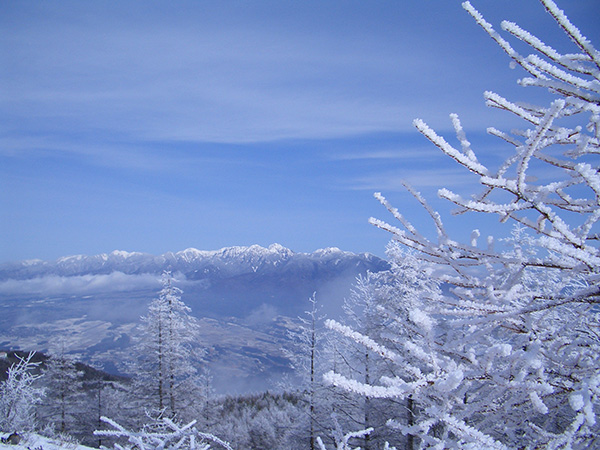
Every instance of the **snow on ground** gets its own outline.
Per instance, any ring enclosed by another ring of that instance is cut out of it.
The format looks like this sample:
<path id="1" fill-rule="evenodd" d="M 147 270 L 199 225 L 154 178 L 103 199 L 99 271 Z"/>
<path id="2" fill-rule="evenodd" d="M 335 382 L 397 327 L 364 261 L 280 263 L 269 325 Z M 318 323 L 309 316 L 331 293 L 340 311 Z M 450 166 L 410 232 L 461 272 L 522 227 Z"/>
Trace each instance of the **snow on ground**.
<path id="1" fill-rule="evenodd" d="M 97 450 L 90 447 L 79 445 L 69 442 L 62 442 L 34 434 L 27 433 L 21 437 L 21 441 L 17 444 L 13 444 L 0 442 L 0 450 Z M 9 437 L 10 433 L 0 433 L 0 437 L 3 441 Z"/>

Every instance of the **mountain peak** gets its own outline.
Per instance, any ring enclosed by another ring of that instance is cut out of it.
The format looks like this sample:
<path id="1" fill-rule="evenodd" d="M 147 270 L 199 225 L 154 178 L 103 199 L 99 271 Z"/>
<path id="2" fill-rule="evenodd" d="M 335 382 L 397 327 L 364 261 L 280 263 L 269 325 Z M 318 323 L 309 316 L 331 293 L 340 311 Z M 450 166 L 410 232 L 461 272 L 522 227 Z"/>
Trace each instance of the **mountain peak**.
<path id="1" fill-rule="evenodd" d="M 123 258 L 128 258 L 132 256 L 138 255 L 142 254 L 138 252 L 129 252 L 121 250 L 114 250 L 108 255 L 111 256 Z"/>
<path id="2" fill-rule="evenodd" d="M 327 247 L 322 249 L 318 249 L 313 253 L 319 255 L 338 254 L 342 254 L 349 253 L 343 251 L 337 247 Z"/>
<path id="3" fill-rule="evenodd" d="M 183 259 L 188 262 L 191 262 L 195 260 L 203 258 L 210 254 L 211 252 L 199 250 L 191 247 L 176 253 L 174 255 Z M 173 253 L 168 253 L 161 256 L 171 255 Z"/>
<path id="4" fill-rule="evenodd" d="M 70 263 L 83 260 L 87 257 L 84 255 L 78 254 L 80 255 L 71 255 L 62 257 L 56 260 L 57 263 L 61 264 L 66 263 Z"/>
<path id="5" fill-rule="evenodd" d="M 285 253 L 291 252 L 292 251 L 278 243 L 274 243 L 270 245 L 269 244 L 268 250 L 272 252 Z"/>

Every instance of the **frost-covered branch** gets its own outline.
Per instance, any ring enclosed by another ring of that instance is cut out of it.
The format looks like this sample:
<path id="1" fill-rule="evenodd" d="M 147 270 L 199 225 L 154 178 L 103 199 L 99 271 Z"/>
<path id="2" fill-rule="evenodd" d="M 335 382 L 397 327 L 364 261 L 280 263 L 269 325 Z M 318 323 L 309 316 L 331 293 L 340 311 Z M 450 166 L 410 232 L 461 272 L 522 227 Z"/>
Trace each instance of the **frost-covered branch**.
<path id="1" fill-rule="evenodd" d="M 32 362 L 35 352 L 31 352 L 25 357 L 17 356 L 18 361 L 9 368 L 7 374 L 7 379 L 0 384 L 0 430 L 9 431 L 27 431 L 35 429 L 35 408 L 42 400 L 45 394 L 44 389 L 36 386 L 35 382 L 43 376 L 33 372 L 39 366 L 40 362 Z"/>
<path id="2" fill-rule="evenodd" d="M 362 439 L 369 435 L 374 431 L 371 427 L 361 430 L 348 432 L 343 434 L 341 427 L 338 422 L 334 413 L 333 418 L 335 428 L 333 431 L 335 442 L 335 450 L 361 450 L 360 447 L 350 447 L 350 441 L 354 439 Z M 322 441 L 321 437 L 317 437 L 316 442 L 318 446 L 318 450 L 328 450 Z M 392 450 L 386 442 L 384 450 Z"/>
<path id="3" fill-rule="evenodd" d="M 591 61 L 593 61 L 597 68 L 600 70 L 600 54 L 586 37 L 582 35 L 579 29 L 573 25 L 563 11 L 559 9 L 557 5 L 551 0 L 540 0 L 546 9 L 568 36 L 572 39 Z M 597 78 L 599 72 L 595 72 Z"/>
<path id="4" fill-rule="evenodd" d="M 211 448 L 211 444 L 215 444 L 227 450 L 233 450 L 230 444 L 211 434 L 198 431 L 194 426 L 197 421 L 193 421 L 185 425 L 179 425 L 167 418 L 163 418 L 157 425 L 163 428 L 158 431 L 150 431 L 144 430 L 137 432 L 129 430 L 110 418 L 102 417 L 101 420 L 112 427 L 112 430 L 98 430 L 94 431 L 94 435 L 107 437 L 127 439 L 128 444 L 124 447 L 115 443 L 115 449 L 138 450 L 154 450 L 158 449 L 167 450 L 183 449 L 196 450 L 207 450 Z"/>
<path id="5" fill-rule="evenodd" d="M 478 24 L 527 75 L 519 84 L 545 88 L 552 98 L 546 107 L 512 101 L 492 92 L 484 93 L 486 104 L 522 119 L 525 128 L 508 132 L 489 126 L 488 133 L 501 139 L 507 149 L 505 160 L 495 168 L 481 162 L 481 152 L 470 142 L 457 115 L 449 116 L 458 142 L 456 146 L 418 119 L 413 122 L 418 131 L 450 158 L 479 179 L 479 189 L 466 197 L 448 188 L 439 189 L 438 196 L 458 206 L 457 214 L 482 213 L 499 216 L 503 236 L 488 238 L 487 248 L 479 247 L 480 229 L 472 231 L 470 242 L 459 242 L 450 236 L 440 216 L 417 191 L 405 186 L 428 214 L 436 229 L 437 240 L 426 237 L 380 193 L 374 194 L 396 221 L 392 224 L 379 219 L 369 219 L 372 224 L 390 233 L 394 242 L 411 251 L 387 253 L 392 267 L 384 277 L 387 286 L 376 310 L 386 322 L 386 332 L 372 336 L 331 321 L 327 326 L 384 359 L 394 374 L 366 382 L 343 373 L 331 371 L 324 376 L 330 384 L 368 398 L 391 398 L 409 402 L 410 420 L 392 417 L 388 425 L 419 441 L 423 447 L 490 448 L 588 448 L 600 445 L 597 416 L 600 398 L 600 178 L 600 54 L 552 0 L 541 0 L 547 11 L 576 46 L 574 53 L 562 53 L 512 22 L 502 22 L 501 29 L 529 46 L 533 54 L 522 56 L 468 1 L 462 5 Z M 419 275 L 419 267 L 434 282 L 430 286 Z"/>

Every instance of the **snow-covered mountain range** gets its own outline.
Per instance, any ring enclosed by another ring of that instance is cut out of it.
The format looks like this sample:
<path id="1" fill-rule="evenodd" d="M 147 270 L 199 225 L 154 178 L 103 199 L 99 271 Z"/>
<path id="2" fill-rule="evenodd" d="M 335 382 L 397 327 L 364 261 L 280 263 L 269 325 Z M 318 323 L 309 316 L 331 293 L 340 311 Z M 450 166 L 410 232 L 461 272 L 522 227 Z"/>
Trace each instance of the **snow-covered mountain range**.
<path id="1" fill-rule="evenodd" d="M 214 251 L 190 249 L 156 256 L 142 253 L 117 251 L 111 253 L 91 256 L 69 256 L 53 261 L 33 260 L 0 264 L 0 348 L 17 348 L 25 350 L 47 350 L 60 337 L 64 337 L 71 352 L 81 354 L 83 361 L 97 363 L 112 371 L 123 371 L 120 361 L 125 359 L 140 316 L 145 314 L 149 301 L 158 294 L 162 271 L 169 270 L 174 274 L 177 284 L 183 291 L 182 298 L 202 324 L 201 340 L 214 373 L 228 375 L 217 377 L 222 385 L 216 387 L 222 391 L 257 389 L 270 378 L 287 370 L 288 363 L 282 350 L 287 344 L 289 330 L 308 307 L 308 299 L 315 291 L 324 311 L 331 317 L 340 315 L 342 302 L 348 295 L 357 275 L 370 271 L 379 271 L 388 267 L 386 262 L 370 254 L 356 254 L 333 248 L 318 250 L 312 253 L 296 253 L 276 243 L 266 248 L 256 245 L 245 247 L 229 247 Z"/>
<path id="2" fill-rule="evenodd" d="M 114 251 L 110 253 L 91 256 L 79 255 L 63 257 L 53 261 L 31 260 L 0 264 L 0 280 L 13 279 L 24 280 L 47 275 L 64 276 L 97 275 L 118 272 L 131 275 L 146 273 L 160 273 L 165 270 L 185 274 L 187 278 L 198 279 L 206 277 L 221 278 L 249 273 L 279 271 L 285 267 L 286 269 L 311 266 L 315 267 L 336 266 L 348 267 L 348 265 L 365 266 L 380 264 L 380 260 L 372 255 L 365 253 L 359 255 L 334 248 L 321 249 L 311 253 L 296 253 L 278 244 L 272 244 L 267 248 L 256 245 L 246 247 L 236 246 L 213 251 L 206 251 L 190 248 L 175 253 L 170 252 L 157 256 L 136 252 Z"/>

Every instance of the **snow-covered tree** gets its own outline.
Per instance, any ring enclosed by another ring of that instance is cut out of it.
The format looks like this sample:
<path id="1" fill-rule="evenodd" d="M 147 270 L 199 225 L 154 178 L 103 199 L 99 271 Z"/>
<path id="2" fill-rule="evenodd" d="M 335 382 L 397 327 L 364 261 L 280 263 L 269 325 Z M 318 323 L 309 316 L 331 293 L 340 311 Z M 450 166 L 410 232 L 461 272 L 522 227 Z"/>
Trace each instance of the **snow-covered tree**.
<path id="1" fill-rule="evenodd" d="M 355 342 L 371 356 L 357 362 L 354 358 L 347 361 L 352 370 L 339 370 L 330 372 L 325 376 L 331 383 L 350 390 L 359 390 L 366 398 L 365 405 L 371 409 L 369 414 L 370 420 L 360 423 L 363 429 L 371 429 L 367 436 L 378 430 L 379 435 L 371 448 L 381 448 L 390 442 L 412 448 L 413 444 L 410 434 L 405 440 L 400 436 L 393 436 L 382 427 L 389 424 L 389 419 L 410 425 L 415 421 L 417 409 L 412 395 L 397 396 L 393 395 L 374 395 L 368 387 L 380 380 L 391 380 L 399 377 L 406 382 L 417 381 L 423 373 L 435 370 L 437 364 L 443 364 L 435 353 L 433 334 L 436 321 L 427 311 L 427 304 L 435 304 L 441 300 L 441 292 L 437 282 L 432 276 L 431 267 L 418 260 L 413 253 L 402 251 L 397 245 L 390 243 L 387 253 L 391 266 L 389 270 L 358 279 L 351 300 L 354 307 L 362 304 L 363 316 L 372 316 L 366 320 L 358 316 L 350 326 L 331 320 L 326 322 L 327 326 Z M 367 359 L 371 367 L 365 376 L 363 365 Z M 372 439 L 366 439 L 365 446 L 371 446 Z M 372 429 L 376 423 L 378 429 Z"/>
<path id="2" fill-rule="evenodd" d="M 296 385 L 296 389 L 303 393 L 307 404 L 307 425 L 308 449 L 316 450 L 316 438 L 318 434 L 318 429 L 323 430 L 322 426 L 323 416 L 328 414 L 320 411 L 322 404 L 324 387 L 320 375 L 323 371 L 318 368 L 323 364 L 322 356 L 325 339 L 322 323 L 324 317 L 320 313 L 320 307 L 315 292 L 309 299 L 310 306 L 304 317 L 299 317 L 299 327 L 289 334 L 293 343 L 293 348 L 289 353 L 296 376 L 300 382 Z"/>
<path id="3" fill-rule="evenodd" d="M 190 308 L 181 301 L 181 290 L 173 285 L 173 279 L 170 272 L 164 272 L 162 281 L 163 286 L 157 298 L 150 303 L 147 315 L 143 317 L 137 344 L 134 349 L 135 355 L 133 369 L 136 374 L 136 389 L 145 399 L 144 408 L 151 408 L 170 418 L 178 417 L 187 419 L 194 414 L 193 409 L 200 404 L 197 394 L 201 391 L 197 374 L 197 341 L 198 323 L 190 314 Z"/>
<path id="4" fill-rule="evenodd" d="M 213 403 L 211 410 L 211 417 L 213 424 L 205 430 L 218 436 L 230 443 L 233 448 L 249 450 L 260 450 L 264 449 L 275 450 L 305 450 L 309 447 L 305 435 L 299 436 L 297 432 L 299 426 L 305 425 L 305 404 L 301 394 L 284 393 L 276 394 L 268 392 L 257 394 L 252 394 L 233 397 L 229 396 L 217 399 Z"/>
<path id="5" fill-rule="evenodd" d="M 17 356 L 18 362 L 14 363 L 8 370 L 7 379 L 0 384 L 0 430 L 15 432 L 30 431 L 34 429 L 36 424 L 35 413 L 35 408 L 42 400 L 44 396 L 44 389 L 34 383 L 43 375 L 33 373 L 40 363 L 32 361 L 34 354 L 33 352 L 24 357 Z"/>
<path id="6" fill-rule="evenodd" d="M 215 394 L 215 390 L 212 383 L 213 381 L 213 376 L 208 366 L 203 366 L 200 371 L 199 378 L 200 394 L 201 400 L 197 406 L 201 413 L 199 420 L 201 420 L 200 426 L 206 429 L 211 423 L 211 408 L 213 399 Z"/>
<path id="7" fill-rule="evenodd" d="M 374 218 L 371 223 L 391 233 L 395 241 L 415 251 L 423 262 L 437 265 L 436 280 L 449 288 L 441 298 L 415 298 L 405 311 L 414 329 L 400 351 L 332 321 L 329 326 L 356 340 L 396 367 L 395 375 L 368 383 L 331 372 L 326 376 L 330 382 L 369 397 L 415 400 L 416 414 L 412 423 L 391 416 L 390 424 L 403 433 L 417 437 L 420 447 L 495 448 L 590 448 L 600 446 L 600 429 L 595 412 L 600 405 L 600 258 L 598 224 L 600 217 L 600 54 L 551 0 L 540 0 L 547 11 L 576 46 L 574 53 L 564 55 L 513 23 L 503 21 L 501 29 L 532 47 L 533 54 L 523 57 L 468 1 L 462 5 L 525 73 L 520 85 L 546 88 L 553 98 L 547 107 L 513 102 L 495 93 L 485 92 L 487 104 L 514 114 L 525 122 L 525 128 L 508 132 L 489 127 L 488 133 L 503 140 L 508 150 L 504 163 L 494 169 L 480 162 L 456 115 L 450 115 L 459 145 L 455 147 L 420 120 L 414 122 L 417 129 L 447 155 L 480 179 L 481 191 L 466 199 L 448 189 L 440 189 L 439 196 L 457 205 L 459 214 L 479 213 L 496 214 L 507 227 L 504 240 L 488 238 L 485 246 L 478 245 L 479 229 L 474 231 L 469 242 L 463 243 L 449 237 L 440 215 L 417 192 L 406 186 L 429 213 L 437 231 L 437 239 L 431 239 L 420 232 L 380 194 L 375 195 L 398 221 L 395 226 Z M 406 319 L 403 306 L 396 313 L 397 322 Z"/>
<path id="8" fill-rule="evenodd" d="M 391 302 L 394 306 L 394 313 L 396 305 L 393 301 L 392 291 L 397 283 L 392 282 L 394 272 L 390 270 L 376 273 L 369 272 L 358 277 L 354 286 L 344 305 L 345 319 L 344 323 L 353 330 L 368 336 L 379 343 L 395 347 L 399 343 L 389 338 L 398 336 L 390 332 L 395 323 L 390 318 L 390 313 L 384 314 L 385 309 L 390 307 Z M 343 430 L 372 429 L 370 433 L 362 434 L 364 441 L 360 447 L 365 450 L 380 449 L 384 442 L 389 441 L 386 426 L 387 419 L 394 409 L 398 413 L 406 409 L 406 405 L 387 399 L 375 399 L 364 397 L 341 395 L 336 390 L 336 402 L 334 408 L 337 415 L 336 421 Z M 336 350 L 334 371 L 345 376 L 359 380 L 366 384 L 392 373 L 388 365 L 383 362 L 368 348 L 350 339 L 336 341 L 329 347 Z M 334 321 L 327 322 L 331 327 Z"/>
<path id="9" fill-rule="evenodd" d="M 131 412 L 128 409 L 127 403 L 131 394 L 129 391 L 128 386 L 120 382 L 112 380 L 106 377 L 92 379 L 84 382 L 84 387 L 86 395 L 85 428 L 86 436 L 82 443 L 89 439 L 94 430 L 101 430 L 104 425 L 102 417 L 110 416 L 121 423 L 122 419 L 127 419 Z M 94 443 L 100 448 L 102 445 L 101 435 Z"/>
<path id="10" fill-rule="evenodd" d="M 77 369 L 75 360 L 66 353 L 66 346 L 65 339 L 63 338 L 57 342 L 56 346 L 49 351 L 49 357 L 43 370 L 43 383 L 46 389 L 46 396 L 40 410 L 40 414 L 45 423 L 51 424 L 54 432 L 61 433 L 66 433 L 77 430 L 82 407 L 81 403 L 83 386 L 83 372 Z"/>

